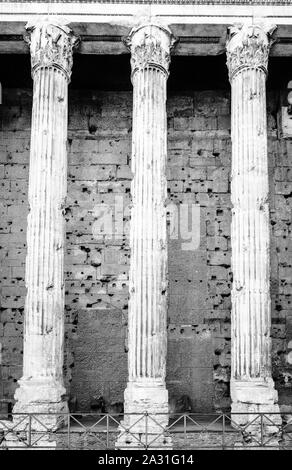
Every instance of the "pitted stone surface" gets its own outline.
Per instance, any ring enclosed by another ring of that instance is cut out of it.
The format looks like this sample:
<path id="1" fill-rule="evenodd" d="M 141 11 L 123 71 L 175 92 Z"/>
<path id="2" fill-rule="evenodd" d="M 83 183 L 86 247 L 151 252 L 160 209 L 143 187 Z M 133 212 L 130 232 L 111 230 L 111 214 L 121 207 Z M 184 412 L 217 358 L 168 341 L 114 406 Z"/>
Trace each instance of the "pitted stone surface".
<path id="1" fill-rule="evenodd" d="M 114 205 L 114 196 L 121 196 L 126 206 L 130 201 L 130 184 L 132 176 L 129 166 L 130 158 L 132 94 L 124 92 L 74 91 L 69 95 L 68 194 L 66 209 L 67 230 L 66 275 L 66 309 L 65 376 L 67 388 L 77 400 L 79 409 L 88 410 L 93 396 L 103 396 L 108 404 L 121 402 L 127 378 L 127 346 L 126 335 L 129 257 L 128 234 L 119 240 L 98 240 L 92 235 L 102 204 Z M 201 238 L 199 250 L 182 252 L 180 240 L 169 240 L 169 283 L 167 385 L 171 401 L 185 394 L 191 398 L 194 411 L 215 407 L 221 409 L 229 406 L 230 350 L 230 291 L 232 279 L 230 267 L 230 206 L 229 179 L 231 155 L 230 130 L 230 94 L 224 91 L 197 91 L 168 96 L 168 198 L 176 204 L 188 201 L 200 204 Z M 27 186 L 30 131 L 31 94 L 29 90 L 6 90 L 1 116 L 0 165 L 1 216 L 0 220 L 1 294 L 0 339 L 1 345 L 1 373 L 0 398 L 11 402 L 22 367 L 22 327 L 25 292 L 24 281 L 24 266 L 26 251 Z M 291 158 L 292 141 L 279 138 L 277 121 L 278 99 L 286 99 L 276 90 L 268 93 L 268 114 L 271 239 L 272 348 L 273 374 L 279 394 L 281 408 L 291 405 L 292 367 L 289 356 L 292 350 L 292 245 L 291 240 L 292 174 Z M 5 410 L 8 402 L 1 402 Z"/>

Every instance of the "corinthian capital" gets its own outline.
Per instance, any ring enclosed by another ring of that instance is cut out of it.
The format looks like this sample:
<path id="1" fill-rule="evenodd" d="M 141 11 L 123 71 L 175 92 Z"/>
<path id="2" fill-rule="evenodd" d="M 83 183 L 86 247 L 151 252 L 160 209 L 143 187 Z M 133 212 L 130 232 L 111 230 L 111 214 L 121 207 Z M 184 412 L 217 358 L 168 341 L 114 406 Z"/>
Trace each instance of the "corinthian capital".
<path id="1" fill-rule="evenodd" d="M 131 58 L 132 76 L 137 70 L 141 70 L 152 66 L 161 69 L 164 73 L 168 74 L 170 61 L 170 53 L 176 41 L 170 30 L 167 27 L 150 23 L 141 25 L 131 31 L 125 42 L 131 53 Z"/>
<path id="2" fill-rule="evenodd" d="M 229 71 L 229 76 L 230 80 L 240 70 L 244 68 L 255 68 L 262 69 L 266 74 L 267 72 L 269 52 L 272 43 L 271 36 L 276 27 L 275 26 L 267 25 L 254 24 L 252 25 L 241 25 L 230 27 L 226 46 L 227 56 L 227 64 Z"/>
<path id="3" fill-rule="evenodd" d="M 70 80 L 73 58 L 73 49 L 80 40 L 76 37 L 75 37 L 71 29 L 57 20 L 48 18 L 32 24 L 29 23 L 25 26 L 28 34 L 24 37 L 30 47 L 32 71 L 33 75 L 39 67 L 53 67 L 58 68 L 66 74 L 68 81 Z"/>

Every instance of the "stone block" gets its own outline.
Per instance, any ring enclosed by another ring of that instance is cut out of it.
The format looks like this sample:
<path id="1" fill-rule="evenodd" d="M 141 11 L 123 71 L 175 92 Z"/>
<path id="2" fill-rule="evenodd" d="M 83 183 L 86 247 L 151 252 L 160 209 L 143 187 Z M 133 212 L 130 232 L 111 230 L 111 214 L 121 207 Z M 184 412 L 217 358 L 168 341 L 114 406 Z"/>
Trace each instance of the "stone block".
<path id="1" fill-rule="evenodd" d="M 18 164 L 6 164 L 3 169 L 4 170 L 4 174 L 1 178 L 5 177 L 7 179 L 15 180 L 19 179 L 23 179 L 27 180 L 28 178 L 28 165 Z"/>
<path id="2" fill-rule="evenodd" d="M 96 165 L 78 166 L 70 166 L 68 170 L 68 177 L 78 180 L 94 180 L 92 181 L 109 180 L 114 179 L 116 175 L 116 165 L 100 165 Z"/>

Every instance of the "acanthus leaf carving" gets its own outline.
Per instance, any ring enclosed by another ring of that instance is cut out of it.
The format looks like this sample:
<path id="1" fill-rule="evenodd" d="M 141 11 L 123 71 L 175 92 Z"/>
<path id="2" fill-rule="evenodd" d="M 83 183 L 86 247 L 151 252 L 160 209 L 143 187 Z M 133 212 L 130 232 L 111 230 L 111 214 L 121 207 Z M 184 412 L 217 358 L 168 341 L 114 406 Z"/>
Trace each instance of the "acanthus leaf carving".
<path id="1" fill-rule="evenodd" d="M 67 26 L 54 21 L 45 20 L 32 25 L 28 24 L 26 27 L 27 33 L 24 39 L 30 46 L 32 74 L 40 67 L 55 67 L 61 69 L 66 75 L 69 82 L 70 79 L 73 60 L 73 49 L 78 45 L 79 40 Z"/>
<path id="2" fill-rule="evenodd" d="M 129 36 L 125 38 L 124 42 L 131 52 L 131 60 L 132 74 L 138 70 L 142 70 L 151 66 L 161 69 L 164 73 L 168 74 L 171 57 L 171 51 L 174 46 L 176 41 L 172 34 L 168 29 L 155 24 L 146 24 L 132 30 Z"/>
<path id="3" fill-rule="evenodd" d="M 229 72 L 230 81 L 238 71 L 244 68 L 255 68 L 260 69 L 267 73 L 270 48 L 273 42 L 271 36 L 276 26 L 266 25 L 254 24 L 252 25 L 235 25 L 229 28 L 229 35 L 226 46 L 227 58 L 227 65 Z"/>

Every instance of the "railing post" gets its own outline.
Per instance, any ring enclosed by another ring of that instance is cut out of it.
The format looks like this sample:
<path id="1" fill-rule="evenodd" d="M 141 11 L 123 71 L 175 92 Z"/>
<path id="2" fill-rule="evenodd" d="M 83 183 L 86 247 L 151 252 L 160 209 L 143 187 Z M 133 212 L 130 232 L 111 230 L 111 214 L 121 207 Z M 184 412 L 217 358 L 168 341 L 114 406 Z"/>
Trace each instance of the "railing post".
<path id="1" fill-rule="evenodd" d="M 31 447 L 31 427 L 32 429 L 31 422 L 31 414 L 28 414 L 29 421 L 28 425 L 29 423 L 28 428 L 28 446 Z"/>
<path id="2" fill-rule="evenodd" d="M 222 428 L 223 426 L 222 435 L 222 448 L 224 451 L 225 445 L 225 413 L 223 413 L 222 418 Z"/>
<path id="3" fill-rule="evenodd" d="M 71 429 L 70 427 L 70 423 L 71 413 L 68 413 L 67 428 L 67 445 L 69 450 L 71 446 L 70 433 Z"/>
<path id="4" fill-rule="evenodd" d="M 261 413 L 260 417 L 261 415 L 261 446 L 264 446 L 263 435 L 264 430 L 263 421 L 263 414 Z"/>
<path id="5" fill-rule="evenodd" d="M 106 443 L 106 448 L 109 449 L 109 415 L 107 414 L 106 418 L 107 428 Z"/>
<path id="6" fill-rule="evenodd" d="M 148 448 L 148 412 L 145 412 L 145 447 L 147 451 Z"/>
<path id="7" fill-rule="evenodd" d="M 187 433 L 186 428 L 187 417 L 184 413 L 184 445 L 186 445 L 186 440 L 187 442 L 186 435 L 186 431 Z"/>

